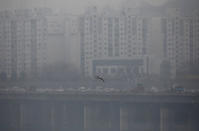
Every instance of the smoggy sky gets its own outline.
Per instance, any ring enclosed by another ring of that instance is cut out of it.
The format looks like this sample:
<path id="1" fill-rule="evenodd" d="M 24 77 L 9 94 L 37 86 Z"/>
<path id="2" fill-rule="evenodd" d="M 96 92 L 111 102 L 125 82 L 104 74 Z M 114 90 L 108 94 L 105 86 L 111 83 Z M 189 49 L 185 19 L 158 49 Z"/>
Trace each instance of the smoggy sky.
<path id="1" fill-rule="evenodd" d="M 108 5 L 108 6 L 116 8 L 119 7 L 124 0 L 0 0 L 0 8 L 1 10 L 8 9 L 26 8 L 43 7 L 47 7 L 58 8 L 63 9 L 70 12 L 78 13 L 83 11 L 86 7 L 87 6 L 92 5 L 96 5 L 102 7 Z M 165 4 L 168 0 L 138 0 L 147 3 L 150 5 L 158 6 L 161 5 Z M 137 0 L 129 0 L 134 3 Z"/>
<path id="2" fill-rule="evenodd" d="M 179 7 L 192 9 L 194 8 L 198 8 L 199 4 L 199 0 L 0 0 L 0 10 L 9 9 L 28 8 L 43 7 L 47 7 L 59 9 L 62 9 L 70 13 L 80 13 L 84 11 L 87 6 L 90 6 L 95 5 L 100 7 L 109 6 L 113 8 L 117 8 L 125 1 L 131 1 L 129 2 L 133 4 L 137 1 L 142 4 L 137 4 L 140 5 L 147 5 L 153 8 L 156 7 L 161 7 L 159 8 L 166 7 L 175 7 L 179 8 Z"/>

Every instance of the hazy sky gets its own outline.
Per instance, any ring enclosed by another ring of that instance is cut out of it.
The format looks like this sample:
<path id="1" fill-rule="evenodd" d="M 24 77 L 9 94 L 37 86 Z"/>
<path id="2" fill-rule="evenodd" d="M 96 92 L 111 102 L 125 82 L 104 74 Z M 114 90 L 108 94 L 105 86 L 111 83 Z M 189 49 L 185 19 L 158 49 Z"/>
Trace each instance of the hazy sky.
<path id="1" fill-rule="evenodd" d="M 1 10 L 6 9 L 24 8 L 41 7 L 48 7 L 59 8 L 64 9 L 70 12 L 78 12 L 78 13 L 83 11 L 84 10 L 86 6 L 91 5 L 96 5 L 102 7 L 107 5 L 116 8 L 114 7 L 118 7 L 122 4 L 120 3 L 126 0 L 0 0 L 0 8 Z M 168 0 L 137 0 L 140 1 L 144 1 L 152 5 L 156 5 L 155 6 L 164 4 Z M 128 0 L 132 2 L 137 1 L 135 0 Z"/>
<path id="2" fill-rule="evenodd" d="M 62 9 L 70 13 L 79 13 L 83 12 L 86 7 L 89 6 L 96 5 L 100 7 L 103 7 L 107 5 L 111 7 L 112 7 L 116 8 L 120 6 L 122 2 L 127 1 L 127 0 L 4 0 L 0 0 L 0 10 L 9 9 L 26 8 L 45 7 L 55 8 Z M 128 1 L 133 4 L 137 2 L 134 1 L 138 1 L 143 4 L 141 5 L 146 5 L 153 8 L 158 7 L 160 8 L 165 7 L 175 7 L 179 8 L 179 7 L 192 9 L 194 8 L 198 8 L 199 6 L 199 0 L 128 0 Z"/>
<path id="3" fill-rule="evenodd" d="M 57 8 L 66 9 L 67 11 L 74 12 L 80 12 L 84 10 L 86 6 L 91 5 L 96 5 L 94 4 L 101 6 L 108 5 L 106 4 L 116 7 L 114 6 L 118 6 L 122 0 L 0 0 L 0 9 L 11 8 L 21 8 L 38 7 L 48 7 Z"/>

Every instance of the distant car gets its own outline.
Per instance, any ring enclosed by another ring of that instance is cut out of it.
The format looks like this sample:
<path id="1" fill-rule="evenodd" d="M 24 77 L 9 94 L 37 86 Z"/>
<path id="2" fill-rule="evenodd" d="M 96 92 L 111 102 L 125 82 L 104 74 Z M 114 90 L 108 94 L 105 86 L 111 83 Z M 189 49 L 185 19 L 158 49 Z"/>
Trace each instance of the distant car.
<path id="1" fill-rule="evenodd" d="M 171 89 L 173 92 L 179 93 L 183 93 L 185 91 L 184 87 L 178 84 L 174 84 Z"/>
<path id="2" fill-rule="evenodd" d="M 64 89 L 63 88 L 59 88 L 55 90 L 58 92 L 64 92 Z"/>

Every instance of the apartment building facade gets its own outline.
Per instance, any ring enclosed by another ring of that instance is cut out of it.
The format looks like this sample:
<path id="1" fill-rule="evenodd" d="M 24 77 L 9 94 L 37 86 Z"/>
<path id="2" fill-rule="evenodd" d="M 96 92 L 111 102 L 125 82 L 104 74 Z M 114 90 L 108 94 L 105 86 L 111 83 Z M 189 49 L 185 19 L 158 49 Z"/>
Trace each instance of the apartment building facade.
<path id="1" fill-rule="evenodd" d="M 173 9 L 172 14 L 167 14 L 169 15 L 164 18 L 162 18 L 162 29 L 164 36 L 164 56 L 166 60 L 170 63 L 171 69 L 171 74 L 174 79 L 179 73 L 179 75 L 184 72 L 189 72 L 188 70 L 194 65 L 198 65 L 199 61 L 199 46 L 198 41 L 199 33 L 198 35 L 199 29 L 199 22 L 197 13 L 193 14 L 194 15 L 185 16 L 181 14 L 180 13 L 179 9 Z"/>
<path id="2" fill-rule="evenodd" d="M 132 74 L 136 74 L 135 72 L 143 73 L 148 73 L 148 64 L 149 59 L 148 59 L 146 46 L 147 44 L 147 19 L 138 16 L 130 9 L 123 10 L 119 11 L 115 11 L 109 8 L 105 8 L 102 12 L 98 12 L 96 7 L 92 7 L 87 9 L 87 10 L 80 20 L 81 52 L 81 69 L 85 76 L 105 75 L 114 76 L 120 74 L 127 74 L 132 71 Z"/>
<path id="3" fill-rule="evenodd" d="M 34 77 L 38 76 L 41 72 L 46 63 L 46 45 L 47 27 L 46 20 L 44 16 L 45 12 L 49 12 L 46 10 L 42 10 L 36 9 L 32 10 L 28 9 L 23 9 L 25 10 L 5 11 L 0 12 L 0 43 L 1 49 L 0 54 L 1 52 L 0 64 L 1 62 L 0 68 L 0 72 L 4 74 L 9 78 L 17 78 L 26 76 L 29 77 Z"/>

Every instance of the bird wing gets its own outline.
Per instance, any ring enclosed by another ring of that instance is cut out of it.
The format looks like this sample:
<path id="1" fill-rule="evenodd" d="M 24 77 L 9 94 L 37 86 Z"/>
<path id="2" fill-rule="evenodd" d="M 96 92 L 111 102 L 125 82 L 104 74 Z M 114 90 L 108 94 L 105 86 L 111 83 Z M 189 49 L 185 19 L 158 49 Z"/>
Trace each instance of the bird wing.
<path id="1" fill-rule="evenodd" d="M 104 79 L 101 77 L 97 76 L 96 78 L 104 82 Z"/>

